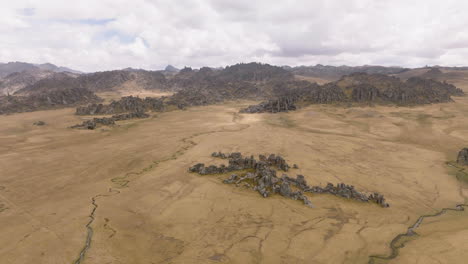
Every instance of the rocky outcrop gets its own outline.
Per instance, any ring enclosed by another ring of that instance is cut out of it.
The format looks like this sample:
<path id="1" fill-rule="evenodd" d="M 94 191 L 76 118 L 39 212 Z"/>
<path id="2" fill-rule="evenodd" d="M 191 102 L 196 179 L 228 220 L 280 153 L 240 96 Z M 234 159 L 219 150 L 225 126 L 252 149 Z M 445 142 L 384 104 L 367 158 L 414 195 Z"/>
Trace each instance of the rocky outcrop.
<path id="1" fill-rule="evenodd" d="M 292 99 L 288 97 L 284 97 L 276 100 L 270 100 L 266 102 L 263 102 L 257 105 L 252 105 L 240 110 L 240 113 L 262 113 L 266 112 L 270 113 L 285 112 L 296 110 L 293 99 Z"/>
<path id="2" fill-rule="evenodd" d="M 113 115 L 112 118 L 113 119 L 116 121 L 126 120 L 131 119 L 135 119 L 148 118 L 150 115 L 143 112 L 133 112 L 131 113 L 127 113 L 123 114 Z"/>
<path id="3" fill-rule="evenodd" d="M 293 74 L 280 67 L 274 66 L 268 64 L 254 63 L 242 63 L 234 65 L 227 67 L 219 73 L 219 78 L 227 82 L 245 81 L 252 82 L 265 82 L 277 79 L 284 80 L 293 78 Z"/>
<path id="4" fill-rule="evenodd" d="M 158 111 L 164 111 L 164 101 L 165 97 L 158 98 L 148 97 L 142 99 L 138 97 L 129 96 L 127 97 L 123 97 L 117 101 L 113 101 L 109 104 L 106 105 L 102 104 L 91 104 L 87 106 L 79 107 L 75 110 L 77 115 L 94 115 L 113 114 L 129 112 L 135 112 Z"/>
<path id="5" fill-rule="evenodd" d="M 111 117 L 94 118 L 91 120 L 87 120 L 83 121 L 83 123 L 72 126 L 71 128 L 89 129 L 92 130 L 96 128 L 97 126 L 102 125 L 108 126 L 115 125 L 116 120 L 117 121 L 140 118 L 147 118 L 150 116 L 149 115 L 143 112 L 135 112 L 131 113 L 128 113 L 124 114 L 114 115 Z"/>
<path id="6" fill-rule="evenodd" d="M 92 92 L 85 89 L 62 89 L 41 93 L 33 94 L 26 96 L 0 96 L 0 114 L 7 114 L 21 112 L 27 112 L 41 110 L 52 109 L 75 106 L 82 104 L 99 102 L 101 99 Z"/>
<path id="7" fill-rule="evenodd" d="M 83 121 L 83 123 L 72 126 L 70 127 L 73 128 L 86 129 L 93 130 L 99 125 L 104 125 L 108 126 L 116 124 L 113 118 L 108 118 L 104 117 L 102 118 L 94 118 L 91 120 L 87 120 Z"/>
<path id="8" fill-rule="evenodd" d="M 238 64 L 221 69 L 214 69 L 206 67 L 196 70 L 186 68 L 166 76 L 160 72 L 130 69 L 77 75 L 72 75 L 68 73 L 55 73 L 34 83 L 29 78 L 25 78 L 30 84 L 16 92 L 16 95 L 28 96 L 33 95 L 38 96 L 52 92 L 77 90 L 104 91 L 110 91 L 138 89 L 154 89 L 176 91 L 174 95 L 164 98 L 148 98 L 124 97 L 107 105 L 95 103 L 91 105 L 77 109 L 77 114 L 81 115 L 100 114 L 113 114 L 140 111 L 163 111 L 167 108 L 172 109 L 183 109 L 187 107 L 220 103 L 227 100 L 246 99 L 264 101 L 257 105 L 250 106 L 242 111 L 246 113 L 281 112 L 294 110 L 299 106 L 310 104 L 357 103 L 412 105 L 445 102 L 451 101 L 451 95 L 464 95 L 463 91 L 452 85 L 434 80 L 418 78 L 410 78 L 404 82 L 397 78 L 381 74 L 354 73 L 343 77 L 337 81 L 321 85 L 304 81 L 295 80 L 293 75 L 288 71 L 282 68 L 266 64 L 254 63 Z"/>
<path id="9" fill-rule="evenodd" d="M 123 97 L 119 100 L 106 105 L 102 104 L 93 104 L 83 107 L 78 107 L 75 114 L 80 115 L 111 114 L 137 111 L 154 111 L 158 112 L 163 111 L 167 108 L 185 109 L 192 106 L 209 105 L 219 103 L 226 100 L 243 99 L 256 99 L 256 95 L 259 94 L 258 88 L 251 83 L 241 82 L 225 84 L 218 82 L 212 82 L 200 87 L 189 88 L 181 90 L 169 97 L 154 98 L 150 97 L 143 99 L 131 96 Z"/>
<path id="10" fill-rule="evenodd" d="M 363 72 L 369 74 L 396 74 L 404 72 L 410 70 L 410 69 L 398 67 L 373 66 L 369 65 L 361 66 L 336 66 L 322 65 L 318 64 L 314 66 L 307 66 L 289 67 L 285 69 L 289 71 L 296 75 L 315 77 L 333 81 L 339 79 L 343 76 L 358 72 Z"/>
<path id="11" fill-rule="evenodd" d="M 404 82 L 395 77 L 379 74 L 354 73 L 346 76 L 335 82 L 322 85 L 306 85 L 300 82 L 285 82 L 282 84 L 290 89 L 278 89 L 279 82 L 274 85 L 274 95 L 277 99 L 263 102 L 257 105 L 252 105 L 240 111 L 242 113 L 283 112 L 296 109 L 296 105 L 321 104 L 343 103 L 386 104 L 392 104 L 404 106 L 448 102 L 452 101 L 451 96 L 461 96 L 465 93 L 460 89 L 450 84 L 430 79 L 426 79 L 415 77 L 410 78 Z M 290 107 L 292 102 L 294 107 Z"/>
<path id="12" fill-rule="evenodd" d="M 335 186 L 329 182 L 324 188 L 316 186 L 309 187 L 305 185 L 304 187 L 304 191 L 314 193 L 327 193 L 331 194 L 345 198 L 365 202 L 370 202 L 368 201 L 374 202 L 384 207 L 390 206 L 385 201 L 384 196 L 378 193 L 374 193 L 367 195 L 358 191 L 351 185 L 347 185 L 343 183 L 339 183 Z"/>
<path id="13" fill-rule="evenodd" d="M 421 77 L 429 79 L 437 79 L 443 76 L 443 72 L 438 68 L 429 68 L 431 69 L 420 76 Z"/>
<path id="14" fill-rule="evenodd" d="M 89 90 L 95 92 L 129 90 L 152 90 L 156 89 L 161 90 L 166 90 L 168 89 L 166 77 L 161 73 L 156 71 L 134 70 L 115 70 L 113 71 L 108 71 L 85 74 L 71 76 L 69 73 L 57 73 L 50 76 L 25 87 L 17 92 L 19 94 L 27 94 L 47 91 L 58 88 L 63 89 L 79 88 Z"/>
<path id="15" fill-rule="evenodd" d="M 461 165 L 468 165 L 468 148 L 463 148 L 458 154 L 457 159 L 457 163 Z"/>
<path id="16" fill-rule="evenodd" d="M 372 102 L 376 101 L 380 94 L 379 90 L 373 86 L 364 84 L 365 85 L 361 85 L 351 86 L 346 89 L 351 90 L 351 97 L 352 101 L 359 102 Z"/>
<path id="17" fill-rule="evenodd" d="M 82 89 L 83 90 L 90 90 L 85 87 L 80 86 L 76 79 L 77 75 L 65 72 L 61 72 L 57 73 L 54 73 L 48 76 L 30 84 L 25 86 L 21 89 L 17 90 L 13 95 L 26 96 L 31 95 L 35 95 L 57 91 Z"/>
<path id="18" fill-rule="evenodd" d="M 365 102 L 390 103 L 400 105 L 413 105 L 448 102 L 452 101 L 450 96 L 459 96 L 464 94 L 463 91 L 450 84 L 430 79 L 426 79 L 418 77 L 413 77 L 403 81 L 395 77 L 379 74 L 354 73 L 350 75 L 345 76 L 336 82 L 337 87 L 338 86 L 352 96 L 346 98 L 352 102 Z"/>
<path id="19" fill-rule="evenodd" d="M 279 155 L 272 154 L 267 156 L 259 155 L 258 161 L 254 156 L 244 157 L 238 152 L 229 154 L 225 154 L 221 152 L 214 152 L 211 157 L 215 157 L 229 160 L 228 166 L 224 165 L 216 166 L 214 165 L 206 166 L 201 162 L 189 168 L 189 172 L 198 173 L 202 175 L 217 174 L 223 174 L 236 171 L 239 173 L 233 174 L 222 182 L 229 184 L 234 184 L 237 186 L 244 186 L 257 192 L 264 197 L 268 197 L 274 194 L 278 194 L 291 199 L 303 201 L 305 205 L 312 207 L 312 205 L 307 197 L 304 193 L 312 193 L 317 194 L 326 193 L 345 198 L 363 202 L 373 202 L 383 207 L 388 207 L 389 205 L 385 200 L 384 196 L 378 193 L 373 193 L 368 195 L 358 191 L 351 185 L 340 183 L 335 186 L 329 182 L 325 187 L 307 185 L 304 175 L 297 175 L 296 178 L 292 178 L 285 174 L 278 178 L 275 168 L 284 171 L 289 171 L 289 166 L 284 159 Z"/>
<path id="20" fill-rule="evenodd" d="M 46 71 L 38 69 L 33 69 L 20 72 L 15 72 L 8 75 L 0 79 L 0 95 L 13 95 L 17 91 L 22 89 L 29 85 L 31 85 L 40 80 L 48 77 L 54 74 L 54 73 L 50 71 Z"/>

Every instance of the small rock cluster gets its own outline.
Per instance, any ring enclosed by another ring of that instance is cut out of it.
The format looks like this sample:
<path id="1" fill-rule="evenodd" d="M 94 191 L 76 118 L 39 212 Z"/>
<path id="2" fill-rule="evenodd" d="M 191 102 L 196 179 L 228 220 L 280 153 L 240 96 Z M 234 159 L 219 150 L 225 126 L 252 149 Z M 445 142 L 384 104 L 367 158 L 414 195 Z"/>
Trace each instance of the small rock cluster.
<path id="1" fill-rule="evenodd" d="M 104 118 L 94 118 L 91 120 L 86 120 L 79 124 L 70 127 L 73 128 L 77 128 L 93 130 L 99 125 L 106 125 L 108 126 L 116 124 L 113 118 L 102 117 Z"/>
<path id="2" fill-rule="evenodd" d="M 353 185 L 347 185 L 343 183 L 338 183 L 335 187 L 332 183 L 328 183 L 325 188 L 318 186 L 314 186 L 310 187 L 305 185 L 303 189 L 305 192 L 318 193 L 327 193 L 342 197 L 344 198 L 356 200 L 364 202 L 370 202 L 368 201 L 374 202 L 384 207 L 389 207 L 389 204 L 385 202 L 384 196 L 378 193 L 374 193 L 367 195 L 356 190 Z"/>
<path id="3" fill-rule="evenodd" d="M 72 126 L 71 128 L 77 128 L 93 130 L 94 129 L 99 125 L 105 125 L 107 126 L 114 125 L 116 120 L 117 121 L 126 120 L 130 119 L 141 118 L 145 118 L 149 117 L 149 115 L 143 112 L 135 112 L 131 113 L 127 113 L 123 114 L 115 115 L 109 118 L 105 117 L 99 118 L 94 118 L 90 120 L 83 121 L 83 123 Z"/>
<path id="4" fill-rule="evenodd" d="M 47 124 L 43 121 L 37 121 L 33 123 L 33 125 L 38 126 L 43 126 Z"/>
<path id="5" fill-rule="evenodd" d="M 468 148 L 464 148 L 458 153 L 457 162 L 459 164 L 464 165 L 468 165 Z"/>
<path id="6" fill-rule="evenodd" d="M 236 184 L 236 186 L 244 186 L 258 192 L 264 197 L 268 197 L 273 194 L 278 194 L 291 199 L 303 201 L 305 205 L 312 207 L 312 204 L 304 194 L 305 192 L 314 193 L 327 193 L 346 198 L 364 202 L 374 202 L 383 207 L 389 207 L 389 204 L 385 202 L 384 196 L 378 193 L 367 195 L 358 191 L 351 185 L 340 183 L 335 186 L 329 182 L 325 188 L 318 186 L 309 186 L 306 181 L 304 175 L 297 175 L 296 178 L 292 178 L 285 174 L 280 177 L 277 176 L 273 167 L 283 171 L 288 171 L 290 167 L 283 158 L 279 155 L 272 154 L 268 156 L 260 155 L 258 161 L 252 156 L 244 158 L 240 152 L 227 154 L 220 152 L 214 152 L 211 156 L 229 160 L 228 166 L 222 165 L 218 166 L 212 165 L 206 167 L 203 163 L 199 163 L 189 168 L 189 172 L 194 172 L 202 175 L 215 174 L 222 174 L 235 171 L 244 171 L 243 174 L 232 174 L 229 178 L 222 181 L 227 184 Z M 295 163 L 292 168 L 298 168 Z"/>

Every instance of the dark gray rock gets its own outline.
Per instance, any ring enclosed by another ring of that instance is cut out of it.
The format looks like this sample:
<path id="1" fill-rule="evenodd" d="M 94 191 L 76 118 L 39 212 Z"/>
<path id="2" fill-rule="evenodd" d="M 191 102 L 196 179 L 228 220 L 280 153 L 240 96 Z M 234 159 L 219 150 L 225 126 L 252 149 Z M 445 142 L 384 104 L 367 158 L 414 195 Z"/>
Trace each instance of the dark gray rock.
<path id="1" fill-rule="evenodd" d="M 464 148 L 458 153 L 457 162 L 459 164 L 464 165 L 468 165 L 468 148 Z"/>
<path id="2" fill-rule="evenodd" d="M 313 207 L 307 196 L 303 193 L 327 193 L 348 199 L 364 202 L 373 202 L 378 204 L 383 207 L 390 206 L 385 201 L 384 196 L 378 193 L 374 193 L 369 196 L 356 190 L 353 186 L 340 183 L 335 186 L 329 182 L 325 187 L 315 186 L 309 186 L 303 175 L 297 175 L 295 179 L 284 174 L 279 179 L 273 166 L 286 172 L 289 167 L 281 156 L 272 154 L 267 157 L 260 154 L 258 162 L 253 156 L 247 157 L 243 157 L 241 153 L 224 154 L 220 152 L 214 152 L 211 156 L 220 158 L 225 157 L 229 157 L 229 162 L 228 166 L 223 165 L 217 166 L 212 165 L 208 167 L 201 163 L 199 163 L 189 168 L 189 171 L 198 173 L 202 175 L 211 174 L 221 174 L 234 171 L 253 170 L 256 172 L 246 172 L 242 177 L 237 174 L 233 174 L 227 179 L 222 181 L 227 184 L 235 184 L 239 187 L 243 182 L 243 186 L 250 188 L 253 185 L 253 190 L 257 191 L 261 196 L 266 198 L 273 194 L 278 194 L 290 199 L 303 201 L 306 206 Z"/>
<path id="3" fill-rule="evenodd" d="M 294 104 L 294 99 L 291 97 L 283 97 L 278 99 L 260 103 L 260 104 L 248 106 L 247 108 L 243 109 L 240 110 L 240 113 L 262 113 L 266 112 L 271 113 L 286 112 L 296 110 L 296 106 Z"/>
<path id="4" fill-rule="evenodd" d="M 229 179 L 227 179 L 223 180 L 223 183 L 230 184 L 235 183 L 238 179 L 238 175 L 236 174 L 232 174 Z"/>
<path id="5" fill-rule="evenodd" d="M 43 121 L 36 121 L 38 122 L 34 122 L 33 125 L 39 126 L 43 126 L 47 124 Z"/>
<path id="6" fill-rule="evenodd" d="M 102 104 L 91 104 L 87 106 L 81 107 L 76 108 L 76 115 L 95 115 L 116 114 L 129 112 L 132 113 L 143 113 L 147 111 L 151 111 L 160 112 L 165 110 L 164 101 L 165 97 L 158 98 L 148 97 L 144 99 L 138 97 L 129 96 L 123 97 L 117 101 L 113 101 L 109 104 L 106 105 Z"/>
<path id="7" fill-rule="evenodd" d="M 101 118 L 94 118 L 91 120 L 87 120 L 82 123 L 83 124 L 78 124 L 71 127 L 72 128 L 79 128 L 94 129 L 99 125 L 103 125 L 108 126 L 115 125 L 115 121 L 119 121 L 138 118 L 145 118 L 149 117 L 149 115 L 143 112 L 136 112 L 132 113 L 127 113 L 123 114 L 115 115 L 109 118 L 105 117 Z"/>

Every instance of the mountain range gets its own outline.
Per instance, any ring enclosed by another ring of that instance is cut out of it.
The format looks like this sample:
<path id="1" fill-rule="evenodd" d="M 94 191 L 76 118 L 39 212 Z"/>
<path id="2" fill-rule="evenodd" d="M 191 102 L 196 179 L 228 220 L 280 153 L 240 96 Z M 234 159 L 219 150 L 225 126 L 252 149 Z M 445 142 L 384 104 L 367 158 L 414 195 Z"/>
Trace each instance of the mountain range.
<path id="1" fill-rule="evenodd" d="M 8 63 L 3 65 L 4 72 L 15 70 L 23 70 L 19 72 L 12 72 L 0 79 L 0 92 L 8 96 L 0 100 L 0 111 L 4 113 L 30 111 L 99 102 L 94 93 L 111 92 L 162 91 L 175 93 L 163 102 L 180 108 L 191 106 L 211 104 L 234 99 L 267 100 L 284 98 L 287 102 L 324 103 L 387 103 L 399 105 L 412 105 L 452 101 L 451 96 L 463 95 L 463 91 L 444 81 L 447 76 L 463 78 L 465 71 L 460 68 L 430 68 L 408 69 L 399 67 L 367 66 L 352 67 L 346 66 L 322 66 L 281 67 L 259 63 L 240 63 L 220 69 L 205 67 L 194 69 L 188 67 L 178 70 L 168 66 L 167 70 L 156 71 L 128 68 L 120 70 L 84 73 L 61 71 L 65 68 L 49 64 L 41 64 L 41 67 L 26 63 Z M 315 79 L 322 79 L 324 84 L 316 84 Z M 67 100 L 66 96 L 71 96 L 72 100 Z"/>

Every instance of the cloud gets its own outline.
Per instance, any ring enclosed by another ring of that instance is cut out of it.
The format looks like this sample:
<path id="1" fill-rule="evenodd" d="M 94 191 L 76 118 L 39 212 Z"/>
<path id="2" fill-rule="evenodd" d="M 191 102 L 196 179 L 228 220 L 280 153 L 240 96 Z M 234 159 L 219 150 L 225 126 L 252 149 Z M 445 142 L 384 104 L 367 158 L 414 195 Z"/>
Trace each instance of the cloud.
<path id="1" fill-rule="evenodd" d="M 167 63 L 179 67 L 224 66 L 239 62 L 258 61 L 280 65 L 346 64 L 351 65 L 367 64 L 398 65 L 412 67 L 437 64 L 444 65 L 466 65 L 463 59 L 468 53 L 468 36 L 465 32 L 468 25 L 464 12 L 468 6 L 468 1 L 445 0 L 443 5 L 437 0 L 401 0 L 385 1 L 363 0 L 304 0 L 266 1 L 236 0 L 155 0 L 151 1 L 135 0 L 130 4 L 124 0 L 85 0 L 72 2 L 57 0 L 29 1 L 16 0 L 3 5 L 0 11 L 0 61 L 26 61 L 38 63 L 49 62 L 85 71 L 105 70 L 128 67 L 145 68 L 163 68 Z"/>
<path id="2" fill-rule="evenodd" d="M 115 18 L 104 18 L 100 19 L 94 18 L 88 18 L 84 19 L 73 19 L 69 20 L 69 19 L 58 20 L 57 22 L 73 24 L 77 24 L 96 25 L 103 25 L 107 24 L 116 20 Z"/>

